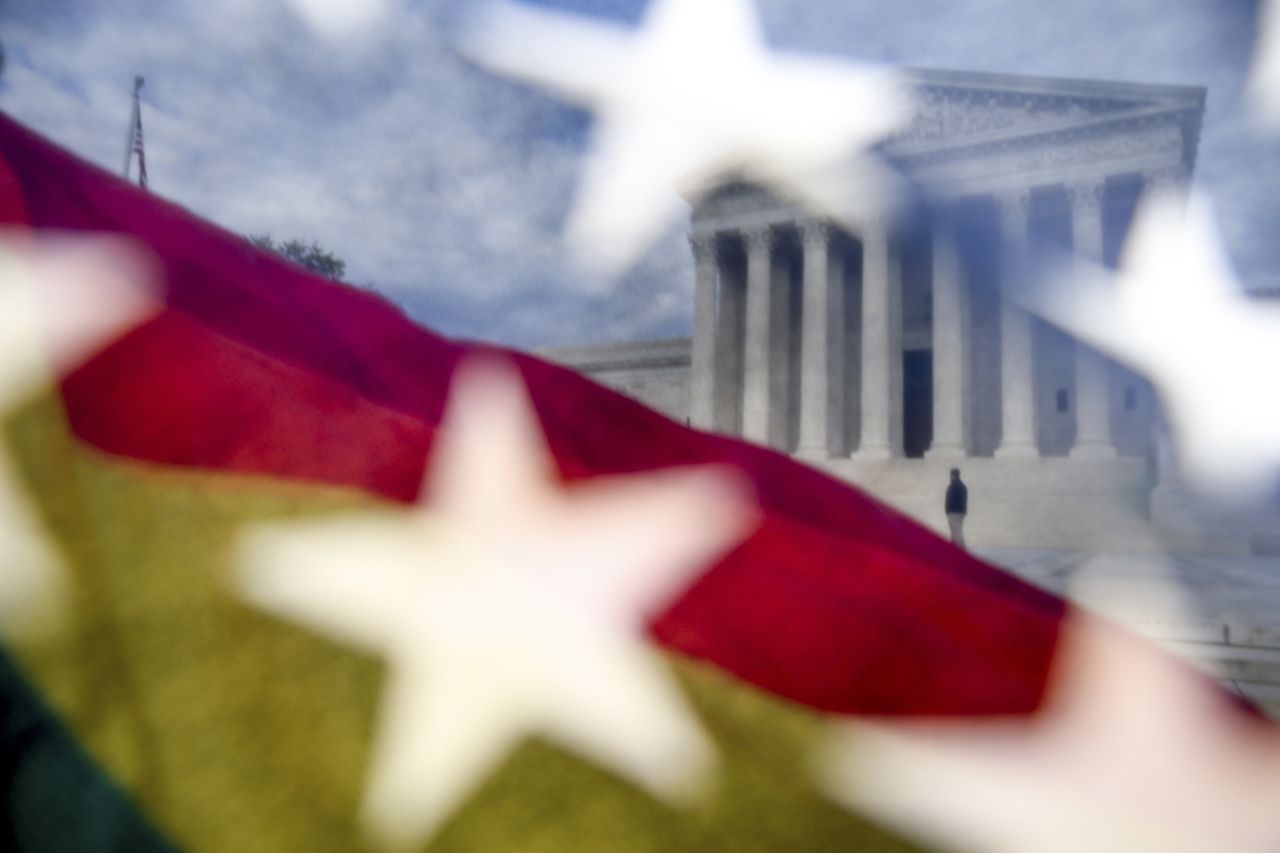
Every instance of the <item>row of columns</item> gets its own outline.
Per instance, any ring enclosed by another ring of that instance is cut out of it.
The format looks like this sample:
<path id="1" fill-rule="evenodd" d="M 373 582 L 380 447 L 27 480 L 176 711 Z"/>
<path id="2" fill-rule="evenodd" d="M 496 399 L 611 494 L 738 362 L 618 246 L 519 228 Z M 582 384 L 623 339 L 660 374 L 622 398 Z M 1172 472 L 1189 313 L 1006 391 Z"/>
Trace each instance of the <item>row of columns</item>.
<path id="1" fill-rule="evenodd" d="M 734 410 L 733 391 L 741 387 L 741 425 L 743 437 L 765 444 L 770 439 L 771 421 L 781 384 L 770 362 L 778 353 L 779 321 L 786 319 L 776 308 L 772 276 L 773 233 L 766 225 L 743 232 L 746 255 L 745 292 L 730 286 L 720 286 L 717 304 L 718 253 L 714 235 L 697 235 L 690 239 L 695 255 L 694 337 L 691 368 L 692 424 L 701 428 L 713 428 L 716 410 Z M 829 248 L 833 232 L 828 224 L 815 220 L 801 223 L 802 276 L 799 452 L 816 456 L 828 454 L 841 416 L 833 396 L 842 381 L 840 337 L 844 312 L 842 280 L 844 272 L 841 258 Z M 742 375 L 734 373 L 735 353 L 742 352 Z M 887 237 L 879 253 L 888 264 Z M 885 428 L 883 444 L 888 456 L 888 432 Z M 864 434 L 875 433 L 875 427 L 864 426 Z M 888 394 L 887 376 L 882 389 Z"/>
<path id="2" fill-rule="evenodd" d="M 1034 386 L 1031 317 L 1007 298 L 1000 301 L 1001 353 L 1001 441 L 995 452 L 997 457 L 1039 457 Z M 1095 351 L 1077 342 L 1074 354 L 1076 397 L 1076 438 L 1069 455 L 1074 458 L 1106 459 L 1118 455 L 1110 434 L 1110 412 L 1107 362 Z M 1074 256 L 1081 265 L 1102 263 L 1104 251 L 1104 227 L 1102 205 L 1105 182 L 1101 178 L 1067 183 Z M 1003 240 L 1019 243 L 1028 239 L 1030 222 L 1030 188 L 996 194 Z M 947 446 L 951 435 L 942 436 Z"/>
<path id="3" fill-rule="evenodd" d="M 744 231 L 746 253 L 745 294 L 732 287 L 716 287 L 720 269 L 714 235 L 692 237 L 696 270 L 692 377 L 692 423 L 700 428 L 713 428 L 717 407 L 733 406 L 732 394 L 740 386 L 742 436 L 767 444 L 778 385 L 769 363 L 776 350 L 778 316 L 771 296 L 773 233 L 766 225 Z M 861 437 L 856 458 L 889 458 L 901 454 L 902 358 L 901 288 L 886 223 L 871 222 L 862 229 Z M 819 458 L 830 453 L 840 421 L 835 391 L 842 385 L 840 349 L 844 308 L 840 255 L 831 251 L 832 228 L 816 220 L 800 225 L 803 253 L 798 454 Z M 926 455 L 958 458 L 968 454 L 971 328 L 968 296 L 955 243 L 946 233 L 935 233 L 933 249 L 933 439 Z M 998 457 L 1038 457 L 1032 326 L 1031 316 L 1007 299 L 1000 299 L 1001 440 L 995 452 Z M 1077 436 L 1070 455 L 1080 458 L 1105 458 L 1117 455 L 1111 438 L 1107 366 L 1101 355 L 1079 344 L 1075 353 Z M 1102 178 L 1068 184 L 1073 245 L 1081 263 L 1100 262 L 1103 256 Z M 1028 239 L 1031 191 L 1025 188 L 996 194 L 1002 239 L 1018 243 Z M 1162 187 L 1177 181 L 1176 173 L 1162 173 L 1150 178 Z M 733 353 L 742 353 L 742 375 L 732 374 Z"/>

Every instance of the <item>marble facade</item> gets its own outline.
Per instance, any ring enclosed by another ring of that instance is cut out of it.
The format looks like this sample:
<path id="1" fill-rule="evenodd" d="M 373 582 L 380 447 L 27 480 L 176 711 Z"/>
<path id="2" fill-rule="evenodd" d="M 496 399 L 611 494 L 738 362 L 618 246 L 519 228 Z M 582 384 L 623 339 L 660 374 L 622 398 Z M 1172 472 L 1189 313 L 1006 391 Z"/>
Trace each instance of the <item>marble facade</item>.
<path id="1" fill-rule="evenodd" d="M 808 457 L 988 456 L 1026 458 L 1065 453 L 1082 459 L 1145 453 L 1150 417 L 1147 391 L 1086 347 L 1065 340 L 998 296 L 1000 271 L 960 262 L 957 234 L 897 234 L 891 221 L 863 221 L 856 229 L 819 219 L 754 186 L 734 183 L 695 203 L 691 237 L 696 271 L 689 410 L 693 425 L 734 434 Z M 909 129 L 886 146 L 885 153 L 943 204 L 964 209 L 956 218 L 996 219 L 1001 240 L 1019 241 L 1031 231 L 1060 240 L 1087 258 L 1112 260 L 1138 195 L 1154 185 L 1181 184 L 1190 178 L 1204 99 L 1203 89 L 915 72 L 921 114 Z M 910 377 L 912 352 L 931 365 Z M 924 380 L 929 388 L 906 388 Z"/>
<path id="2" fill-rule="evenodd" d="M 987 521 L 970 514 L 978 543 L 1064 547 L 1131 536 L 1146 507 L 1154 477 L 1156 406 L 1152 390 L 1136 377 L 1002 298 L 1001 244 L 1037 236 L 1094 260 L 1113 262 L 1141 194 L 1185 184 L 1192 175 L 1205 99 L 1204 88 L 1035 78 L 957 72 L 911 71 L 919 109 L 914 123 L 884 146 L 883 153 L 950 213 L 951 226 L 926 228 L 853 215 L 824 219 L 748 182 L 727 183 L 693 201 L 690 243 L 695 265 L 692 339 L 555 351 L 548 354 L 696 426 L 766 444 L 859 484 L 937 528 L 946 468 L 961 466 Z"/>

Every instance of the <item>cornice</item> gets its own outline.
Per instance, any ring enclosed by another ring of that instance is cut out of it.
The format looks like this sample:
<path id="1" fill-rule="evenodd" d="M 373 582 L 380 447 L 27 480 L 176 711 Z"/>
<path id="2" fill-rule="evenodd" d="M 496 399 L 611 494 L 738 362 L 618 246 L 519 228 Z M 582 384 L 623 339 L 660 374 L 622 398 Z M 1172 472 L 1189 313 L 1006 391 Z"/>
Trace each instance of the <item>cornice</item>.
<path id="1" fill-rule="evenodd" d="M 1073 78 L 920 68 L 905 68 L 899 72 L 909 85 L 934 87 L 973 92 L 1002 92 L 1037 95 L 1079 97 L 1181 105 L 1203 109 L 1208 89 L 1201 85 L 1146 83 L 1085 78 Z"/>
<path id="2" fill-rule="evenodd" d="M 691 337 L 678 337 L 650 340 L 556 348 L 534 351 L 536 356 L 545 360 L 580 371 L 686 367 L 690 364 L 691 352 Z"/>
<path id="3" fill-rule="evenodd" d="M 1068 141 L 1092 135 L 1101 136 L 1114 131 L 1147 127 L 1174 122 L 1183 127 L 1190 117 L 1187 107 L 1162 105 L 1129 110 L 1087 119 L 1070 118 L 1036 125 L 1013 126 L 986 133 L 953 138 L 943 138 L 917 142 L 888 143 L 882 148 L 885 156 L 900 163 L 926 162 L 936 156 L 962 156 L 966 154 L 984 154 L 1012 147 Z"/>
<path id="4" fill-rule="evenodd" d="M 878 152 L 920 183 L 942 193 L 994 190 L 1019 183 L 1020 174 L 1032 181 L 1055 183 L 1066 179 L 1096 177 L 1093 173 L 1144 172 L 1149 169 L 1182 166 L 1188 176 L 1193 173 L 1207 92 L 1204 87 L 1050 78 L 998 74 L 910 69 L 902 74 L 922 97 L 921 114 L 908 133 L 879 145 Z M 693 231 L 710 233 L 719 225 L 736 230 L 785 222 L 808 215 L 802 205 L 738 177 L 693 200 Z"/>

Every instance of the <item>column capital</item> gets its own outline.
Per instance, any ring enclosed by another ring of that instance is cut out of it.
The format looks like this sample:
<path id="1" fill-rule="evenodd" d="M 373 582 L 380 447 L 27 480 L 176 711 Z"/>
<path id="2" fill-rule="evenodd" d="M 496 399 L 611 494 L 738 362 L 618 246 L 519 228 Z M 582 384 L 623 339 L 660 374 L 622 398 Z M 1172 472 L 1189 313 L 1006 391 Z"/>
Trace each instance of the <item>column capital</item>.
<path id="1" fill-rule="evenodd" d="M 1091 177 L 1071 180 L 1064 183 L 1073 215 L 1079 215 L 1086 214 L 1095 215 L 1100 212 L 1105 188 L 1105 179 L 1100 177 Z"/>
<path id="2" fill-rule="evenodd" d="M 1005 220 L 1024 219 L 1029 215 L 1031 200 L 1031 193 L 1029 188 L 1022 187 L 1008 190 L 1002 190 L 993 194 L 1002 219 Z"/>
<path id="3" fill-rule="evenodd" d="M 767 251 L 771 249 L 775 239 L 772 227 L 768 225 L 757 225 L 743 228 L 741 232 L 748 251 Z"/>
<path id="4" fill-rule="evenodd" d="M 819 247 L 829 243 L 833 233 L 833 229 L 829 223 L 820 219 L 803 219 L 799 224 L 802 239 L 806 247 L 812 246 Z"/>
<path id="5" fill-rule="evenodd" d="M 709 261 L 717 259 L 719 254 L 719 242 L 716 233 L 691 233 L 687 239 L 697 261 Z"/>
<path id="6" fill-rule="evenodd" d="M 891 215 L 884 211 L 876 210 L 867 212 L 858 220 L 856 236 L 859 240 L 864 241 L 871 239 L 883 241 L 888 239 L 895 223 Z"/>
<path id="7" fill-rule="evenodd" d="M 1165 195 L 1180 195 L 1186 193 L 1188 177 L 1187 170 L 1181 165 L 1153 169 L 1144 170 L 1142 176 L 1147 192 Z"/>

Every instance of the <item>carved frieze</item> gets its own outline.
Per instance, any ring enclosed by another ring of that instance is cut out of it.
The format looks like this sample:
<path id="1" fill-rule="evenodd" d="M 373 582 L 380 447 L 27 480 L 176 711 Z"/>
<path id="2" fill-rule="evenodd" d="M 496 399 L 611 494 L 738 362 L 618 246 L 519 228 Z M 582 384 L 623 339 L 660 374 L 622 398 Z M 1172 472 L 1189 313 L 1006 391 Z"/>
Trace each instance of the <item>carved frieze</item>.
<path id="1" fill-rule="evenodd" d="M 1180 156 L 1184 146 L 1183 127 L 1176 113 L 1104 124 L 1062 128 L 1051 132 L 993 140 L 977 145 L 959 146 L 903 158 L 899 163 L 905 170 L 926 180 L 945 174 L 955 165 L 962 165 L 967 172 L 983 171 L 1010 174 L 1094 165 L 1148 155 Z"/>
<path id="2" fill-rule="evenodd" d="M 780 199 L 758 186 L 740 181 L 736 181 L 719 187 L 695 202 L 694 207 L 694 220 L 714 220 L 730 218 L 742 214 L 766 209 L 790 207 L 789 203 Z"/>
<path id="3" fill-rule="evenodd" d="M 944 86 L 923 85 L 915 89 L 915 118 L 905 129 L 891 139 L 888 144 L 946 139 L 955 140 L 968 136 L 976 136 L 1017 127 L 1030 129 L 1069 120 L 1082 120 L 1124 111 L 1142 105 L 1136 101 L 1020 92 L 1005 92 Z"/>
<path id="4" fill-rule="evenodd" d="M 927 80 L 914 84 L 918 114 L 908 128 L 879 147 L 880 153 L 908 176 L 943 194 L 1033 184 L 1037 180 L 1056 182 L 1099 177 L 1113 170 L 1129 173 L 1176 166 L 1188 174 L 1193 167 L 1204 95 L 1172 87 L 1146 87 L 1101 83 L 1083 84 L 1068 92 L 1052 80 L 1039 92 L 1025 79 L 1015 79 L 1005 91 L 988 81 L 979 86 Z M 798 221 L 815 211 L 738 176 L 693 200 L 694 228 L 734 230 Z M 857 231 L 865 231 L 870 224 L 859 221 Z"/>

